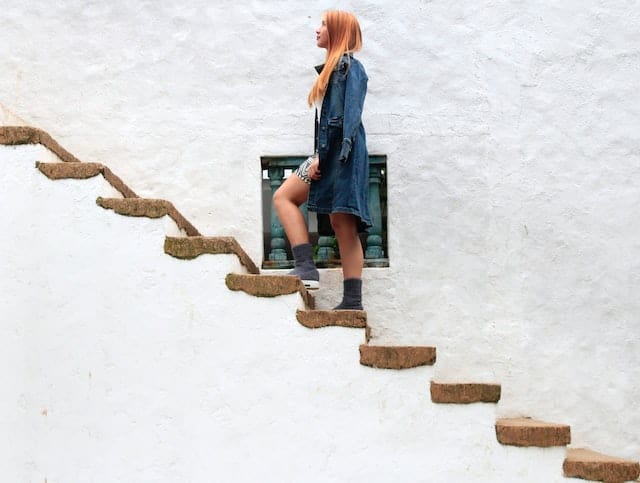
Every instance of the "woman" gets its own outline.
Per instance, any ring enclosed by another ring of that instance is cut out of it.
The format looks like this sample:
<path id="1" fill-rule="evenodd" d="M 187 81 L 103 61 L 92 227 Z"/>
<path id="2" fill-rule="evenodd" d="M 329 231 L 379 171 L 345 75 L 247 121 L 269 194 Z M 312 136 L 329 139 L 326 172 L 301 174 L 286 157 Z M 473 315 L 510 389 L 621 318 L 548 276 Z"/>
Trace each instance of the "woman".
<path id="1" fill-rule="evenodd" d="M 319 288 L 319 274 L 313 262 L 313 252 L 304 218 L 299 208 L 306 201 L 308 210 L 330 217 L 331 226 L 337 238 L 342 263 L 344 292 L 342 302 L 333 310 L 362 310 L 362 271 L 364 256 L 358 233 L 368 230 L 372 225 L 368 207 L 368 158 L 365 133 L 361 118 L 368 78 L 362 65 L 352 54 L 361 49 L 362 41 L 360 26 L 354 15 L 341 11 L 328 11 L 323 16 L 321 25 L 316 30 L 317 46 L 326 50 L 325 64 L 315 67 L 319 74 L 308 95 L 309 106 L 316 106 L 316 153 L 301 165 L 274 194 L 274 205 L 292 247 L 296 268 L 289 274 L 300 277 L 308 288 Z"/>

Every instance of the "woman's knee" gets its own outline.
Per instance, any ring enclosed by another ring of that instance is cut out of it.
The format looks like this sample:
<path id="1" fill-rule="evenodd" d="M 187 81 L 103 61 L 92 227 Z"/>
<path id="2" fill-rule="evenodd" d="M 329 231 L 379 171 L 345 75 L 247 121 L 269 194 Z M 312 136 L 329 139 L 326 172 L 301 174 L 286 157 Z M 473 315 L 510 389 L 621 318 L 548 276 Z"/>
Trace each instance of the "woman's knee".
<path id="1" fill-rule="evenodd" d="M 276 191 L 273 196 L 273 203 L 277 210 L 279 207 L 291 205 L 300 206 L 305 202 L 308 196 L 309 189 L 308 185 L 301 180 L 296 176 L 290 176 Z"/>
<path id="2" fill-rule="evenodd" d="M 354 215 L 343 213 L 335 213 L 330 215 L 331 226 L 333 230 L 337 236 L 354 235 L 354 233 L 357 237 L 356 220 Z"/>
<path id="3" fill-rule="evenodd" d="M 278 188 L 275 192 L 273 196 L 273 203 L 276 208 L 277 208 L 288 201 L 286 195 L 281 188 Z"/>
<path id="4" fill-rule="evenodd" d="M 286 189 L 282 186 L 276 190 L 273 196 L 273 203 L 276 209 L 293 204 L 296 204 L 293 198 L 291 190 Z"/>

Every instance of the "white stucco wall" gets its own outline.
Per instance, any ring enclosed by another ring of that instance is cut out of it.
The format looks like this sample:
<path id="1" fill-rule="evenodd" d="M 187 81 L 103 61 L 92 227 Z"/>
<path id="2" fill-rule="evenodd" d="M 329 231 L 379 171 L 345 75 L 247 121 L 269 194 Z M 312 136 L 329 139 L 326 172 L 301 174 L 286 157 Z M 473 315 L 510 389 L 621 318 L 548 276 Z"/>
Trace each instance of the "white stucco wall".
<path id="1" fill-rule="evenodd" d="M 640 201 L 637 179 L 640 172 L 639 97 L 636 86 L 640 73 L 640 12 L 635 2 L 570 1 L 562 2 L 345 2 L 361 19 L 366 47 L 360 56 L 371 77 L 365 115 L 370 152 L 388 156 L 389 242 L 390 268 L 365 271 L 365 302 L 375 342 L 437 345 L 439 358 L 432 377 L 502 382 L 504 395 L 496 413 L 501 416 L 522 415 L 572 424 L 574 444 L 638 460 L 640 456 L 639 348 L 640 228 L 634 212 Z M 18 119 L 46 131 L 81 160 L 105 162 L 140 195 L 170 199 L 205 235 L 234 235 L 256 261 L 262 258 L 259 156 L 309 153 L 313 120 L 303 101 L 322 53 L 315 48 L 313 29 L 327 3 L 194 1 L 181 6 L 165 2 L 130 4 L 118 0 L 105 5 L 75 1 L 58 4 L 5 2 L 0 40 L 0 98 L 4 121 Z M 325 270 L 318 304 L 327 308 L 336 300 L 340 273 Z"/>

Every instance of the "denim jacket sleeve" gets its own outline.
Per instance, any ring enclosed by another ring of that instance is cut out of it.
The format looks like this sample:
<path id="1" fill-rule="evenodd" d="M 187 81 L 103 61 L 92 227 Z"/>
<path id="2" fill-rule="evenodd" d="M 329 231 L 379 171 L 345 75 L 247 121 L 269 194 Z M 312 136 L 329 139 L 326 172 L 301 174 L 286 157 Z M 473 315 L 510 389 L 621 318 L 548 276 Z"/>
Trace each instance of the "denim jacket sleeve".
<path id="1" fill-rule="evenodd" d="M 367 88 L 368 77 L 362 65 L 357 61 L 352 60 L 347 76 L 346 81 L 344 108 L 343 131 L 343 138 L 342 147 L 339 158 L 342 162 L 347 159 L 351 151 L 357 131 L 363 119 L 361 119 Z"/>

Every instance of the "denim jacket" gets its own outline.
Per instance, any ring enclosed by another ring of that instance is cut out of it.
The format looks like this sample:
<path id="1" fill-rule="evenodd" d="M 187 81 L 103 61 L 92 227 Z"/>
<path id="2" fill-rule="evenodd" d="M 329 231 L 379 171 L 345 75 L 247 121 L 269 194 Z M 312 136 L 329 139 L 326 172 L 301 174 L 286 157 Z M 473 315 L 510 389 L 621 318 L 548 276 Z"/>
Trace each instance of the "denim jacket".
<path id="1" fill-rule="evenodd" d="M 345 54 L 332 73 L 322 104 L 322 108 L 316 129 L 316 143 L 319 157 L 321 178 L 311 183 L 307 208 L 320 214 L 341 213 L 350 213 L 359 218 L 358 228 L 362 233 L 372 226 L 368 203 L 368 178 L 369 162 L 366 144 L 366 135 L 362 120 L 363 107 L 367 89 L 368 77 L 362 64 L 351 55 Z M 320 72 L 324 66 L 317 66 L 316 70 Z"/>

